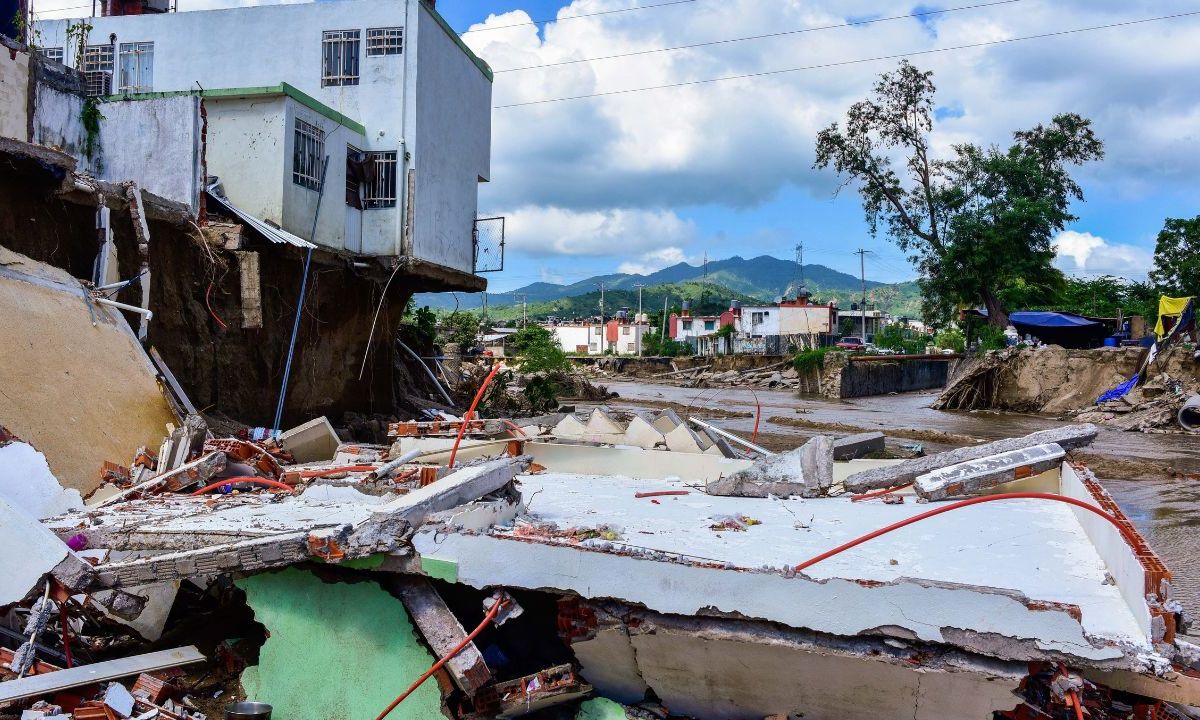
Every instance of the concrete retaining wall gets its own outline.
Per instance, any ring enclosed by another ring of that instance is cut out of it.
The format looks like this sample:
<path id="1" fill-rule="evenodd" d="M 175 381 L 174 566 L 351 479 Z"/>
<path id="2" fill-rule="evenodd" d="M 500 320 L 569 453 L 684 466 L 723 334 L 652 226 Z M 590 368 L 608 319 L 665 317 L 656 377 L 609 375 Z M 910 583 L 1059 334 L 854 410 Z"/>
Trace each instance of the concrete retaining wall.
<path id="1" fill-rule="evenodd" d="M 894 362 L 850 362 L 841 370 L 840 398 L 850 398 L 944 387 L 952 361 L 932 360 L 902 360 Z"/>

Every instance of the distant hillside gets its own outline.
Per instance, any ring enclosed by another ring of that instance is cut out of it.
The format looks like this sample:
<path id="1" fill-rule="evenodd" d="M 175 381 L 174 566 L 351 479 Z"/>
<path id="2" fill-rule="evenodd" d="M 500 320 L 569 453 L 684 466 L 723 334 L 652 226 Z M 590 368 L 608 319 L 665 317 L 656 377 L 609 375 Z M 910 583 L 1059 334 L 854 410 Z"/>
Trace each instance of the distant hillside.
<path id="1" fill-rule="evenodd" d="M 727 288 L 742 295 L 769 302 L 782 295 L 793 293 L 798 271 L 794 262 L 764 255 L 749 260 L 738 256 L 709 262 L 707 278 L 703 267 L 680 263 L 647 275 L 617 274 L 600 275 L 567 285 L 542 282 L 534 283 L 507 293 L 488 294 L 488 307 L 512 304 L 515 295 L 526 295 L 530 304 L 598 292 L 597 283 L 604 283 L 607 290 L 634 290 L 634 285 L 639 283 L 651 286 L 692 281 L 705 282 Z M 861 295 L 860 278 L 817 264 L 804 265 L 803 282 L 818 298 L 830 297 L 835 293 L 856 292 Z M 418 294 L 416 301 L 418 305 L 426 305 L 438 309 L 455 309 L 456 298 L 448 293 Z M 461 309 L 477 309 L 482 303 L 482 295 L 457 294 L 457 306 Z M 867 280 L 867 290 L 883 284 Z"/>
<path id="2" fill-rule="evenodd" d="M 694 314 L 717 314 L 728 308 L 730 300 L 739 300 L 745 303 L 757 302 L 754 298 L 713 283 L 687 281 L 676 283 L 667 283 L 646 287 L 643 291 L 643 310 L 648 313 L 661 312 L 665 299 L 670 307 L 678 307 L 682 300 L 689 300 Z M 596 291 L 579 295 L 529 303 L 527 309 L 528 317 L 531 321 L 555 317 L 567 320 L 592 317 L 599 314 L 600 292 Z M 629 308 L 632 313 L 637 311 L 637 291 L 620 289 L 605 291 L 605 314 L 611 316 L 620 308 Z M 520 303 L 513 304 L 510 296 L 502 306 L 489 303 L 488 315 L 490 320 L 501 321 L 521 319 L 522 312 Z"/>

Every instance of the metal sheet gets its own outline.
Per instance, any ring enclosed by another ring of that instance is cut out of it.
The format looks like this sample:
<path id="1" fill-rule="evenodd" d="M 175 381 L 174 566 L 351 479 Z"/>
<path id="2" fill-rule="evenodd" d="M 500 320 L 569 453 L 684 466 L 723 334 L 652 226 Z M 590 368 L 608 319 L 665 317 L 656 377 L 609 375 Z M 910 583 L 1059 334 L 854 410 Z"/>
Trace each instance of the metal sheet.
<path id="1" fill-rule="evenodd" d="M 226 198 L 220 196 L 210 190 L 205 192 L 208 198 L 219 205 L 224 210 L 236 216 L 249 225 L 270 241 L 280 244 L 287 244 L 304 248 L 316 248 L 316 245 L 282 229 L 276 228 L 236 207 Z"/>
<path id="2" fill-rule="evenodd" d="M 177 648 L 87 665 L 0 683 L 0 703 L 31 698 L 62 690 L 135 675 L 204 661 L 205 657 L 194 645 Z"/>

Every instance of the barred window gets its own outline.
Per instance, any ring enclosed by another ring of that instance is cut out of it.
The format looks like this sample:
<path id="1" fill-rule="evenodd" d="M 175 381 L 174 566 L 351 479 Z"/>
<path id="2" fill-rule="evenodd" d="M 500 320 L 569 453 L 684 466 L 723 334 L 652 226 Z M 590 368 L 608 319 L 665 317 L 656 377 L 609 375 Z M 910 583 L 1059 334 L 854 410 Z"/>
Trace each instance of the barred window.
<path id="1" fill-rule="evenodd" d="M 395 55 L 403 53 L 403 27 L 391 27 L 387 28 L 367 28 L 366 43 L 366 52 L 367 56 Z"/>
<path id="2" fill-rule="evenodd" d="M 41 48 L 41 52 L 46 59 L 57 62 L 62 63 L 64 58 L 64 49 L 61 47 L 53 47 L 51 48 Z"/>
<path id="3" fill-rule="evenodd" d="M 324 31 L 322 35 L 322 51 L 323 63 L 322 86 L 359 85 L 359 60 L 360 30 L 339 30 L 337 31 Z"/>
<path id="4" fill-rule="evenodd" d="M 135 93 L 150 92 L 152 88 L 153 62 L 154 46 L 153 42 L 137 42 L 133 43 L 121 43 L 119 47 L 119 61 L 118 92 L 125 93 Z"/>
<path id="5" fill-rule="evenodd" d="M 365 208 L 396 207 L 397 171 L 397 151 L 376 151 L 366 153 L 370 163 L 370 171 L 365 184 L 363 199 Z"/>
<path id="6" fill-rule="evenodd" d="M 86 92 L 89 96 L 111 95 L 111 82 L 114 64 L 114 49 L 112 45 L 94 45 L 85 47 L 82 65 L 82 70 L 85 76 Z"/>
<path id="7" fill-rule="evenodd" d="M 321 164 L 324 153 L 324 132 L 318 127 L 296 117 L 294 129 L 293 170 L 293 183 L 314 190 L 319 189 Z"/>

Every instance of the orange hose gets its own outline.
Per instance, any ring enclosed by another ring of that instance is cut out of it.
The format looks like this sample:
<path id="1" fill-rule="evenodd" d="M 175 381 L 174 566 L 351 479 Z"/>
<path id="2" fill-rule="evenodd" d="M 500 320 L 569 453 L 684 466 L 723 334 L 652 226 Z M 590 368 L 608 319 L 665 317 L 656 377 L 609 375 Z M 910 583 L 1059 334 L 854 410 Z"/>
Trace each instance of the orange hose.
<path id="1" fill-rule="evenodd" d="M 210 282 L 205 293 L 205 300 L 206 306 L 210 314 L 223 330 L 227 329 L 226 323 L 216 314 L 211 305 L 209 299 L 211 291 L 214 283 Z"/>
<path id="2" fill-rule="evenodd" d="M 857 502 L 887 495 L 910 487 L 914 484 L 910 482 L 890 488 L 884 490 L 861 494 L 851 496 L 851 502 Z"/>
<path id="3" fill-rule="evenodd" d="M 522 437 L 527 437 L 527 433 L 522 428 L 512 421 L 508 419 L 503 419 L 502 423 L 511 428 L 510 434 L 514 431 Z"/>
<path id="4" fill-rule="evenodd" d="M 226 478 L 213 483 L 191 493 L 190 496 L 195 496 L 202 495 L 214 489 L 227 485 L 238 483 L 252 483 L 284 489 L 290 492 L 294 492 L 294 488 L 284 483 L 271 479 L 247 476 L 240 477 Z"/>
<path id="5" fill-rule="evenodd" d="M 1067 693 L 1070 698 L 1073 707 L 1076 720 L 1085 720 L 1081 702 L 1077 690 L 1071 690 Z"/>
<path id="6" fill-rule="evenodd" d="M 384 710 L 377 716 L 376 720 L 383 720 L 400 704 L 430 677 L 460 652 L 477 637 L 501 609 L 502 601 L 497 600 L 487 612 L 482 622 L 461 642 L 435 663 L 406 690 L 399 696 Z"/>
<path id="7" fill-rule="evenodd" d="M 501 367 L 501 363 L 496 363 L 481 385 L 474 398 L 467 412 L 463 417 L 449 458 L 448 467 L 453 467 L 457 452 L 470 420 L 485 391 Z"/>
<path id="8" fill-rule="evenodd" d="M 756 440 L 761 418 L 761 405 L 756 395 L 755 394 L 756 404 L 756 409 L 755 422 L 750 442 L 754 443 Z"/>
<path id="9" fill-rule="evenodd" d="M 798 573 L 815 564 L 877 537 L 922 520 L 963 507 L 988 502 L 1013 499 L 1042 499 L 1070 504 L 1089 511 L 1106 520 L 1116 527 L 1126 541 L 1133 547 L 1138 546 L 1138 539 L 1117 518 L 1094 506 L 1082 501 L 1056 494 L 1039 492 L 1014 492 L 976 497 L 956 502 L 919 514 L 864 535 L 818 555 L 795 566 L 794 570 Z"/>

